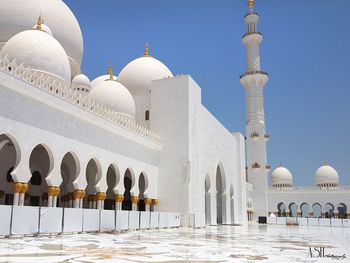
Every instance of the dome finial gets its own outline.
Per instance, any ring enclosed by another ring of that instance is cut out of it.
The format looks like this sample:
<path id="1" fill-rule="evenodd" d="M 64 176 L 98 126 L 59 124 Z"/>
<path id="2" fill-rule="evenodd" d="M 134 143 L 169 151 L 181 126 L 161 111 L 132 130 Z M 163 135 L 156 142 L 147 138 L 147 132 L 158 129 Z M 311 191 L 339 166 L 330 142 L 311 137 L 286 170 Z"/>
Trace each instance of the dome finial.
<path id="1" fill-rule="evenodd" d="M 41 15 L 40 14 L 37 21 L 37 25 L 36 29 L 38 30 L 42 30 L 42 26 L 43 22 Z"/>
<path id="2" fill-rule="evenodd" d="M 150 56 L 149 55 L 149 45 L 147 41 L 146 43 L 144 55 L 146 57 Z"/>
<path id="3" fill-rule="evenodd" d="M 248 6 L 250 10 L 252 10 L 254 6 L 254 0 L 248 0 Z"/>
<path id="4" fill-rule="evenodd" d="M 114 80 L 113 75 L 113 69 L 111 63 L 108 68 L 109 81 L 110 80 Z"/>

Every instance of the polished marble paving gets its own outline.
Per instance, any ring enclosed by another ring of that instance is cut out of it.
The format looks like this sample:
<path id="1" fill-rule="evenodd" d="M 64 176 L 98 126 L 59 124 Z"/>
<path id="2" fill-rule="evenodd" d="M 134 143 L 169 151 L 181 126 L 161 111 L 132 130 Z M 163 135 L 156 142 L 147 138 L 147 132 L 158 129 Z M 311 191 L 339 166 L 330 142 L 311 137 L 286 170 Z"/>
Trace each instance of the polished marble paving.
<path id="1" fill-rule="evenodd" d="M 116 234 L 106 233 L 51 236 L 0 239 L 0 262 L 118 262 L 122 263 L 139 262 L 160 262 L 175 263 L 194 262 L 198 263 L 223 262 L 350 262 L 350 228 L 336 228 L 312 226 L 304 227 L 248 224 L 248 226 L 229 226 L 209 227 L 202 229 L 181 228 L 157 230 L 141 230 Z M 312 249 L 314 257 L 310 256 L 310 247 L 320 247 L 324 247 L 324 258 L 316 258 L 317 251 Z"/>

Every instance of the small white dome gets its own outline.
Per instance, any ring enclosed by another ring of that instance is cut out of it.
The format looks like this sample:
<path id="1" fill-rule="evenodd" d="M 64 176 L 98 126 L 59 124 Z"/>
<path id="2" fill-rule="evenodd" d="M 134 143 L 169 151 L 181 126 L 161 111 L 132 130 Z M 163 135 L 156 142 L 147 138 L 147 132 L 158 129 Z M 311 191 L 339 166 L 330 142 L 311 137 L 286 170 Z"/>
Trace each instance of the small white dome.
<path id="1" fill-rule="evenodd" d="M 317 169 L 317 170 L 315 174 L 315 183 L 317 186 L 318 187 L 337 187 L 339 184 L 339 177 L 337 171 L 332 167 L 328 165 L 324 165 Z"/>
<path id="2" fill-rule="evenodd" d="M 109 79 L 110 78 L 108 74 L 107 75 L 103 75 L 96 78 L 91 82 L 91 89 L 92 89 L 102 82 Z M 117 77 L 115 76 L 112 77 L 114 78 L 112 79 L 117 80 Z"/>
<path id="3" fill-rule="evenodd" d="M 70 86 L 71 76 L 70 64 L 66 52 L 57 40 L 49 34 L 39 30 L 26 30 L 15 35 L 10 39 L 9 39 L 0 52 L 0 56 L 4 57 L 7 55 L 10 60 L 16 59 L 17 64 L 23 63 L 25 66 L 29 66 L 33 70 L 64 82 L 68 86 Z"/>
<path id="4" fill-rule="evenodd" d="M 287 168 L 281 166 L 277 168 L 272 172 L 272 186 L 279 187 L 292 187 L 293 185 L 293 177 L 291 173 Z"/>
<path id="5" fill-rule="evenodd" d="M 0 17 L 0 50 L 10 38 L 16 34 L 32 27 L 33 23 L 37 20 L 39 14 L 41 14 L 44 20 L 44 22 L 52 31 L 54 36 L 63 47 L 68 56 L 71 66 L 71 71 L 73 76 L 79 73 L 83 55 L 83 39 L 79 24 L 69 7 L 61 0 L 1 0 Z"/>
<path id="6" fill-rule="evenodd" d="M 43 24 L 41 24 L 41 30 L 49 34 L 49 35 L 53 36 L 53 34 L 51 30 L 47 25 Z M 37 27 L 37 25 L 36 25 L 32 27 L 32 29 L 36 29 Z"/>
<path id="7" fill-rule="evenodd" d="M 123 68 L 118 77 L 118 81 L 128 88 L 133 95 L 143 93 L 148 93 L 151 88 L 151 81 L 161 79 L 168 77 L 173 77 L 173 75 L 166 65 L 151 56 L 146 55 L 132 61 Z"/>
<path id="8" fill-rule="evenodd" d="M 89 92 L 91 89 L 91 83 L 89 79 L 86 75 L 82 74 L 77 74 L 73 79 L 71 84 L 71 88 L 76 91 L 78 91 Z"/>
<path id="9" fill-rule="evenodd" d="M 135 103 L 133 98 L 130 92 L 123 85 L 116 81 L 111 79 L 102 82 L 90 91 L 88 97 L 92 100 L 97 102 L 107 107 L 113 111 L 124 114 L 130 117 L 135 118 Z"/>

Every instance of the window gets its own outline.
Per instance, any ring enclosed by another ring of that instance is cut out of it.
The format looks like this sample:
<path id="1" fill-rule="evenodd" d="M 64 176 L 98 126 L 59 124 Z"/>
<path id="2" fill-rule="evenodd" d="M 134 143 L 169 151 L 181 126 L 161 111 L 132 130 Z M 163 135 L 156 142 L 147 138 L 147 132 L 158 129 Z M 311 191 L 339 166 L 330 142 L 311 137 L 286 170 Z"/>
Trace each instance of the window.
<path id="1" fill-rule="evenodd" d="M 145 120 L 148 121 L 150 116 L 149 117 L 150 113 L 149 115 L 149 111 L 148 109 L 145 113 Z"/>

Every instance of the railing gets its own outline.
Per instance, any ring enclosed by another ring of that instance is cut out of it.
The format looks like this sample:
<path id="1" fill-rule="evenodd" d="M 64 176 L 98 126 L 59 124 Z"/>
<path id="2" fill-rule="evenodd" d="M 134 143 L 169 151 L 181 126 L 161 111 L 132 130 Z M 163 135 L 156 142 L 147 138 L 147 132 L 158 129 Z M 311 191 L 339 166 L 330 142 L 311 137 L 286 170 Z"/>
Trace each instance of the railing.
<path id="1" fill-rule="evenodd" d="M 161 139 L 159 135 L 135 122 L 133 118 L 127 116 L 113 111 L 97 102 L 92 100 L 85 96 L 83 96 L 60 82 L 35 71 L 23 65 L 22 62 L 19 66 L 14 58 L 11 62 L 6 55 L 4 58 L 0 57 L 0 70 L 21 80 L 50 94 L 93 114 L 94 114 L 118 126 L 128 130 L 141 136 L 157 144 L 161 145 Z"/>
<path id="2" fill-rule="evenodd" d="M 268 76 L 270 75 L 266 72 L 260 71 L 249 71 L 251 72 L 246 72 L 246 73 L 240 76 L 240 78 L 242 78 L 248 75 L 250 75 L 259 74 Z"/>
<path id="3" fill-rule="evenodd" d="M 249 35 L 253 35 L 256 34 L 262 36 L 262 33 L 258 32 L 249 32 L 245 33 L 242 37 L 243 38 Z"/>
<path id="4" fill-rule="evenodd" d="M 253 14 L 259 16 L 259 14 L 255 12 L 252 11 L 248 13 L 243 17 L 246 18 L 248 16 Z"/>

